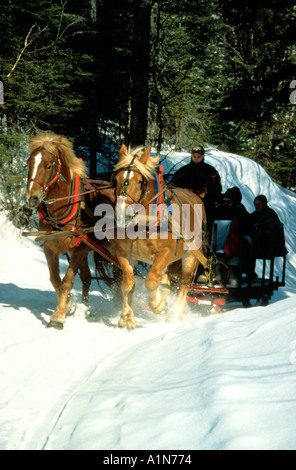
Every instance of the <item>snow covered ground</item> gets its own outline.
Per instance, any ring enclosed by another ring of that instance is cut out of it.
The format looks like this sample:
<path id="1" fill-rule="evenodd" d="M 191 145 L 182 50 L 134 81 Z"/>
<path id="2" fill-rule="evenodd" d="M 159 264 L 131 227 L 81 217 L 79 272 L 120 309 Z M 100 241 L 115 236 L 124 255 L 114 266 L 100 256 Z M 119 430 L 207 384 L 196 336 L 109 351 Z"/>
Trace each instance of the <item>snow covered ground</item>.
<path id="1" fill-rule="evenodd" d="M 181 324 L 174 319 L 173 308 L 174 300 L 170 298 L 170 310 L 168 315 L 155 316 L 145 308 L 145 293 L 140 282 L 137 288 L 136 330 L 126 331 L 116 327 L 119 311 L 113 306 L 110 292 L 102 296 L 93 280 L 90 300 L 92 316 L 87 318 L 81 302 L 81 288 L 79 278 L 75 282 L 74 295 L 78 304 L 75 315 L 68 318 L 63 331 L 44 328 L 55 306 L 55 294 L 49 282 L 47 267 L 42 250 L 34 241 L 22 239 L 18 231 L 0 215 L 0 450 L 60 450 L 102 449 L 115 451 L 132 450 L 159 450 L 296 449 L 296 292 L 295 279 L 296 257 L 296 195 L 275 185 L 259 165 L 245 158 L 212 150 L 207 153 L 207 161 L 215 166 L 221 174 L 224 190 L 237 184 L 243 193 L 243 202 L 249 211 L 253 210 L 253 197 L 261 192 L 265 194 L 285 225 L 288 254 L 286 286 L 275 293 L 269 306 L 254 306 L 247 310 L 237 305 L 221 315 L 200 316 L 196 308 L 188 305 L 185 319 Z M 184 158 L 184 154 L 174 154 L 165 162 L 166 170 L 177 161 Z M 66 261 L 62 259 L 62 268 L 66 270 Z"/>

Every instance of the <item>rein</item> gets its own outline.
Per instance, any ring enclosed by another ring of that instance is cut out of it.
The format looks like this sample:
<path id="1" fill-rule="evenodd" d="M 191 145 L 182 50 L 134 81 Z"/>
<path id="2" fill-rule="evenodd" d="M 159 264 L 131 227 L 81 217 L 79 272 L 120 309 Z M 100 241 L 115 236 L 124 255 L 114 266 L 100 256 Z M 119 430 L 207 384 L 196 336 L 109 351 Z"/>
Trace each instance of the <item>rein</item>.
<path id="1" fill-rule="evenodd" d="M 93 189 L 87 191 L 81 192 L 80 193 L 58 198 L 45 200 L 43 202 L 46 204 L 52 204 L 59 201 L 73 198 L 77 196 L 81 196 L 87 194 L 100 191 L 102 189 L 107 189 L 112 187 L 112 185 L 110 184 L 98 188 L 94 188 L 90 183 L 90 181 L 93 183 L 106 183 L 102 180 L 92 180 L 87 179 L 83 180 Z"/>

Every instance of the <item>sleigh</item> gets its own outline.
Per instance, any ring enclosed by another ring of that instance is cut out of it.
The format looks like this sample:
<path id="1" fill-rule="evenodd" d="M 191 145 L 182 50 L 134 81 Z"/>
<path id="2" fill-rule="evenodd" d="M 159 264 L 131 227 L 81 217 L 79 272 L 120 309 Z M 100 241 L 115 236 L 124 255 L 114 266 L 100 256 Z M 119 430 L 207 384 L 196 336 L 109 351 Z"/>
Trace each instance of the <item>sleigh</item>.
<path id="1" fill-rule="evenodd" d="M 213 313 L 219 313 L 223 311 L 223 307 L 232 303 L 242 303 L 244 307 L 251 307 L 251 300 L 255 301 L 257 305 L 267 305 L 275 292 L 281 287 L 285 286 L 286 260 L 287 250 L 285 244 L 284 229 L 282 224 L 275 240 L 275 246 L 271 256 L 266 256 L 261 245 L 256 249 L 254 254 L 256 261 L 257 277 L 249 279 L 239 270 L 236 286 L 227 285 L 227 279 L 219 282 L 215 281 L 212 268 L 207 272 L 208 282 L 205 284 L 198 283 L 197 277 L 194 280 L 187 295 L 187 299 L 190 303 L 198 305 Z M 216 254 L 218 241 L 217 236 L 217 223 L 215 223 L 213 229 L 213 238 L 212 251 L 218 263 Z"/>

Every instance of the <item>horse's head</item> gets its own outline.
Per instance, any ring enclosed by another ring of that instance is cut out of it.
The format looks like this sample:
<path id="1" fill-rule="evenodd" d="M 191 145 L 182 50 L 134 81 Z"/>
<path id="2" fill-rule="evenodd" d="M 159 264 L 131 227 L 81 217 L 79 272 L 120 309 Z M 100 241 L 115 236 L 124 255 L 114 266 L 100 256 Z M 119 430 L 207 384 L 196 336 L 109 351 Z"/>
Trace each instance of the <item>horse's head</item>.
<path id="1" fill-rule="evenodd" d="M 124 222 L 126 211 L 132 213 L 132 205 L 135 207 L 140 204 L 144 204 L 145 197 L 147 192 L 147 188 L 152 177 L 152 170 L 154 169 L 156 159 L 153 163 L 150 154 L 150 146 L 144 152 L 142 148 L 135 149 L 133 152 L 129 152 L 126 146 L 123 144 L 119 152 L 119 159 L 115 167 L 115 172 L 113 176 L 113 180 L 115 187 L 115 192 L 117 201 L 115 213 L 116 212 L 117 227 L 118 226 L 124 225 Z"/>
<path id="2" fill-rule="evenodd" d="M 143 197 L 145 189 L 150 173 L 146 168 L 147 163 L 150 158 L 150 147 L 143 152 L 142 149 L 137 149 L 131 153 L 129 153 L 125 145 L 122 146 L 119 152 L 119 160 L 115 168 L 115 173 L 113 177 L 113 180 L 115 184 L 116 192 L 116 196 L 125 198 L 127 204 L 140 203 Z"/>
<path id="3" fill-rule="evenodd" d="M 52 153 L 44 149 L 40 149 L 32 152 L 27 162 L 28 166 L 28 181 L 26 193 L 26 199 L 29 207 L 33 208 L 37 207 L 46 193 L 47 189 L 60 177 L 61 161 L 58 153 Z"/>
<path id="4" fill-rule="evenodd" d="M 45 133 L 38 136 L 31 135 L 29 144 L 30 152 L 30 156 L 27 162 L 28 166 L 28 180 L 26 194 L 26 199 L 29 207 L 34 208 L 38 206 L 41 201 L 45 198 L 49 190 L 55 186 L 55 183 L 66 183 L 69 185 L 74 173 L 78 173 L 82 177 L 86 176 L 85 167 L 84 162 L 76 157 L 72 148 L 71 142 L 62 136 L 58 136 L 50 133 Z"/>

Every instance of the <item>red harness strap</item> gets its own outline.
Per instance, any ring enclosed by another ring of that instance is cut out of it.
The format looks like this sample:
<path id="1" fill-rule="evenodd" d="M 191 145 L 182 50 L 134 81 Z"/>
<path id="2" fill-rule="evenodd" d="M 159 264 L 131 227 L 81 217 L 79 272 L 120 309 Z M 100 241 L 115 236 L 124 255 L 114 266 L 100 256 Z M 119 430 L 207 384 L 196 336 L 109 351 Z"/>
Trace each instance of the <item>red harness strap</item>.
<path id="1" fill-rule="evenodd" d="M 97 252 L 110 262 L 115 263 L 118 267 L 122 267 L 121 266 L 117 258 L 110 254 L 108 250 L 107 250 L 99 243 L 97 243 L 93 240 L 86 234 L 83 234 L 80 230 L 73 226 L 71 230 L 79 236 L 74 239 L 74 244 L 75 246 L 79 246 L 81 242 L 82 241 L 92 249 Z"/>
<path id="2" fill-rule="evenodd" d="M 161 218 L 163 209 L 162 207 L 163 201 L 164 185 L 163 170 L 163 166 L 162 164 L 159 168 L 158 176 L 159 182 L 159 200 L 158 217 Z"/>
<path id="3" fill-rule="evenodd" d="M 70 211 L 69 214 L 62 219 L 57 222 L 60 224 L 65 224 L 72 220 L 76 215 L 79 207 L 80 197 L 80 183 L 81 179 L 79 175 L 75 173 L 74 180 L 74 188 L 73 195 L 72 200 L 73 198 L 72 206 Z M 47 223 L 46 217 L 43 210 L 43 202 L 42 202 L 39 207 L 39 217 L 42 222 Z"/>

